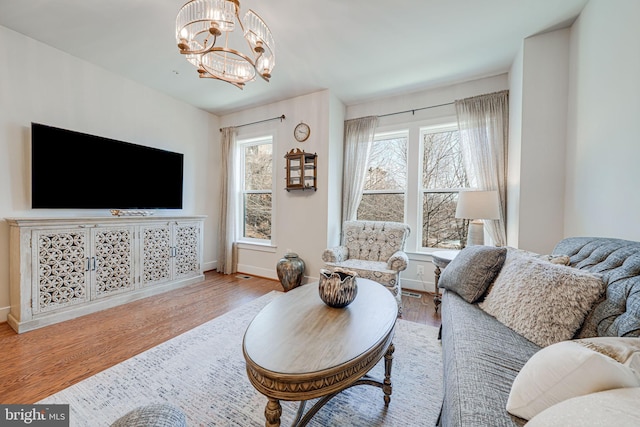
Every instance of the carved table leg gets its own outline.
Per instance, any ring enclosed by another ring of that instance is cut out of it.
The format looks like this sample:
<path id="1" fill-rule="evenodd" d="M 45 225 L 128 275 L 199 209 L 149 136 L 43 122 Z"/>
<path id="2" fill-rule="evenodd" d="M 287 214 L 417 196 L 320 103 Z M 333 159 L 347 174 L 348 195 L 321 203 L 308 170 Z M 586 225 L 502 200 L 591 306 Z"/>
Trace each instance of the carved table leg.
<path id="1" fill-rule="evenodd" d="M 385 406 L 388 406 L 390 402 L 390 396 L 392 393 L 391 372 L 393 359 L 393 354 L 395 350 L 394 344 L 391 343 L 384 357 L 385 359 L 385 377 L 383 385 L 384 398 Z"/>
<path id="2" fill-rule="evenodd" d="M 435 311 L 437 314 L 439 307 L 441 303 L 441 298 L 438 285 L 439 280 L 441 272 L 441 271 L 440 267 L 436 265 L 434 270 L 435 276 L 434 283 L 435 281 L 435 294 L 434 299 Z"/>
<path id="3" fill-rule="evenodd" d="M 282 408 L 280 404 L 279 400 L 269 398 L 265 410 L 265 416 L 266 420 L 265 427 L 280 427 L 280 419 L 282 412 Z"/>

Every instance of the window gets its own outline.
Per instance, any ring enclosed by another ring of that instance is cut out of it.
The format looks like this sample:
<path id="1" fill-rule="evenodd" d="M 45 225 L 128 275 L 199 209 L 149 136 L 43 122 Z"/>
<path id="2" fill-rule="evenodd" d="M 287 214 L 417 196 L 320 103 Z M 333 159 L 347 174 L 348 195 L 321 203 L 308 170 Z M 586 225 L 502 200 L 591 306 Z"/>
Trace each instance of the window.
<path id="1" fill-rule="evenodd" d="M 245 240 L 257 240 L 270 241 L 272 237 L 272 217 L 273 213 L 272 198 L 273 172 L 272 137 L 263 137 L 254 139 L 238 141 L 240 149 L 241 181 L 242 205 L 241 214 L 242 218 L 239 222 L 242 227 L 241 237 Z"/>
<path id="2" fill-rule="evenodd" d="M 381 128 L 374 138 L 366 174 L 362 200 L 358 208 L 357 218 L 361 220 L 391 221 L 408 223 L 412 231 L 408 244 L 408 251 L 427 251 L 435 248 L 444 249 L 460 249 L 465 247 L 469 220 L 456 219 L 455 214 L 459 191 L 469 188 L 469 182 L 464 166 L 458 129 L 453 116 L 428 123 L 416 121 L 408 123 L 399 123 Z"/>
<path id="3" fill-rule="evenodd" d="M 376 135 L 371 150 L 370 158 L 368 163 L 362 200 L 358 208 L 357 218 L 361 220 L 388 221 L 404 222 L 405 204 L 405 196 L 407 180 L 407 145 L 408 135 L 406 131 Z"/>
<path id="4" fill-rule="evenodd" d="M 461 249 L 466 241 L 468 221 L 455 218 L 456 205 L 459 191 L 469 186 L 464 166 L 457 127 L 453 126 L 446 128 L 427 128 L 420 131 L 421 154 L 421 186 L 420 191 L 422 211 L 421 244 L 422 248 L 438 248 Z"/>

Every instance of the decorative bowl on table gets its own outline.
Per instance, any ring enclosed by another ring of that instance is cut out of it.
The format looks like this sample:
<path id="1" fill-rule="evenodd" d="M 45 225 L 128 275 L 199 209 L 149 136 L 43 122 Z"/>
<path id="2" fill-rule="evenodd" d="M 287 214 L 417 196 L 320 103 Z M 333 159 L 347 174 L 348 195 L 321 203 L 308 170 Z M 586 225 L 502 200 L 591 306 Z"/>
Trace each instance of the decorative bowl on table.
<path id="1" fill-rule="evenodd" d="M 343 308 L 350 304 L 355 298 L 357 294 L 357 283 L 356 281 L 357 273 L 346 269 L 337 268 L 333 270 L 323 269 L 320 270 L 319 288 L 319 295 L 323 302 L 329 306 L 335 308 Z"/>

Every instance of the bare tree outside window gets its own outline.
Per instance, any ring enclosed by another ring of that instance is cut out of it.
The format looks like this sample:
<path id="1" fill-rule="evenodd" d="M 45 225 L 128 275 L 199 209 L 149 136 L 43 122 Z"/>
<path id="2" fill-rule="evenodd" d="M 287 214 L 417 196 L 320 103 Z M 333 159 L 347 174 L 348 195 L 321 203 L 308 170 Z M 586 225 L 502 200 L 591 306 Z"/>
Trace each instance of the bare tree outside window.
<path id="1" fill-rule="evenodd" d="M 422 247 L 437 248 L 460 249 L 465 246 L 467 234 L 468 220 L 456 219 L 455 214 L 459 190 L 469 187 L 460 149 L 458 129 L 434 132 L 422 131 L 423 166 L 422 173 Z"/>
<path id="2" fill-rule="evenodd" d="M 267 240 L 271 240 L 272 226 L 272 178 L 273 174 L 272 165 L 272 144 L 270 138 L 256 143 L 242 145 L 243 183 L 243 237 L 248 238 Z"/>
<path id="3" fill-rule="evenodd" d="M 397 134 L 382 136 L 373 141 L 365 182 L 362 200 L 358 208 L 357 218 L 361 220 L 404 222 L 405 198 L 407 179 L 407 133 Z"/>

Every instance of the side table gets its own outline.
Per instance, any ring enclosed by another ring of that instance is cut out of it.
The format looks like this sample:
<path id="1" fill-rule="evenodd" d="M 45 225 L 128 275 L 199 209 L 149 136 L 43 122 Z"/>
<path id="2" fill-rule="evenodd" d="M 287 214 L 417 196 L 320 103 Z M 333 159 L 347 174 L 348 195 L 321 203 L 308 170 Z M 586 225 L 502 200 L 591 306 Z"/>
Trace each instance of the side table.
<path id="1" fill-rule="evenodd" d="M 441 272 L 458 254 L 461 250 L 447 250 L 443 251 L 439 251 L 431 253 L 432 258 L 432 262 L 435 266 L 435 293 L 434 300 L 436 314 L 438 312 L 441 301 L 441 297 L 438 285 L 439 280 Z"/>

